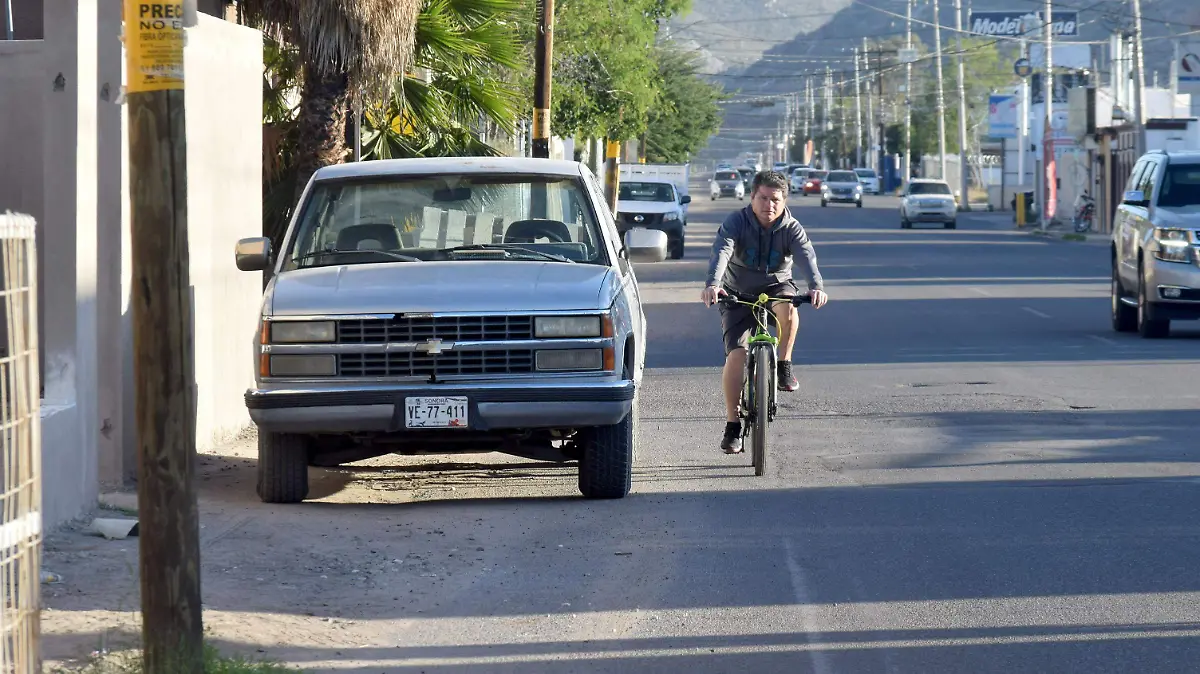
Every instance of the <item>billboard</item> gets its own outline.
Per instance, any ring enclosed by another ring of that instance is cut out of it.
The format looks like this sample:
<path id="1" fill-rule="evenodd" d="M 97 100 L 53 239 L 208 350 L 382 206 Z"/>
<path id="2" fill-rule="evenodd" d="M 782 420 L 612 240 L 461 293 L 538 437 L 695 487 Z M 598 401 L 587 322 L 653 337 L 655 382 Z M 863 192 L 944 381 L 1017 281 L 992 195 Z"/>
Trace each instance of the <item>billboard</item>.
<path id="1" fill-rule="evenodd" d="M 1000 95 L 994 94 L 989 96 L 989 113 L 988 117 L 989 127 L 988 135 L 993 138 L 1012 139 L 1017 138 L 1018 105 L 1019 101 L 1018 97 L 1011 95 Z"/>
<path id="2" fill-rule="evenodd" d="M 1007 11 L 973 11 L 970 15 L 970 33 L 994 37 L 1027 37 L 1032 39 L 1037 36 L 1030 34 L 1022 34 L 1022 19 L 1028 12 L 1011 10 Z M 1075 37 L 1079 36 L 1078 29 L 1077 11 L 1053 11 L 1051 17 L 1053 24 L 1054 37 Z M 1041 18 L 1041 12 L 1033 13 Z"/>

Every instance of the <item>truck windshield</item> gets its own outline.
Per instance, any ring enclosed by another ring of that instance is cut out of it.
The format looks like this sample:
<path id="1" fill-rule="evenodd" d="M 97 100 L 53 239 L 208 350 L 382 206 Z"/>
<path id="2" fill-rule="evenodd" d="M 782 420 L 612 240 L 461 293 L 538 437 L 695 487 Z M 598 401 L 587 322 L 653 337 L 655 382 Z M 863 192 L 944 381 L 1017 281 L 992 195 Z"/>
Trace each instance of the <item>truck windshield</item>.
<path id="1" fill-rule="evenodd" d="M 620 185 L 618 200 L 630 201 L 675 202 L 674 192 L 672 186 L 668 184 L 654 183 L 625 182 Z"/>
<path id="2" fill-rule="evenodd" d="M 1200 165 L 1171 165 L 1166 171 L 1157 203 L 1161 207 L 1177 207 L 1200 206 Z"/>
<path id="3" fill-rule="evenodd" d="M 456 254 L 452 249 L 464 246 L 484 247 L 501 243 L 585 263 L 606 263 L 599 227 L 585 188 L 577 178 L 525 175 L 444 175 L 392 177 L 368 180 L 318 182 L 303 207 L 300 221 L 287 246 L 285 269 L 348 264 L 404 264 L 404 258 L 426 260 L 493 259 L 501 254 Z"/>

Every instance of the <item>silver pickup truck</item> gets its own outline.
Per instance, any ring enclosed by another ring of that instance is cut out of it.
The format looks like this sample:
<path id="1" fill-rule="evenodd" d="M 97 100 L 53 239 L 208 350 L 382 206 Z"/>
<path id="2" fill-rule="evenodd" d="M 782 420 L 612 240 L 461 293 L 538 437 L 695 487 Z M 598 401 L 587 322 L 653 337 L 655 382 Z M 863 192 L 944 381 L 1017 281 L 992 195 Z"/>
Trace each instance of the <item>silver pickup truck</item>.
<path id="1" fill-rule="evenodd" d="M 498 452 L 538 460 L 579 462 L 579 491 L 590 498 L 622 498 L 630 489 L 637 420 L 637 397 L 645 354 L 645 322 L 632 262 L 664 260 L 667 242 L 663 232 L 637 229 L 621 239 L 596 177 L 581 163 L 524 158 L 442 158 L 358 162 L 319 169 L 304 192 L 277 255 L 266 238 L 245 239 L 237 243 L 236 262 L 241 271 L 273 270 L 264 294 L 261 323 L 255 334 L 255 386 L 244 395 L 249 414 L 259 430 L 258 494 L 265 503 L 299 502 L 308 496 L 308 466 L 330 466 L 393 453 L 405 455 Z"/>

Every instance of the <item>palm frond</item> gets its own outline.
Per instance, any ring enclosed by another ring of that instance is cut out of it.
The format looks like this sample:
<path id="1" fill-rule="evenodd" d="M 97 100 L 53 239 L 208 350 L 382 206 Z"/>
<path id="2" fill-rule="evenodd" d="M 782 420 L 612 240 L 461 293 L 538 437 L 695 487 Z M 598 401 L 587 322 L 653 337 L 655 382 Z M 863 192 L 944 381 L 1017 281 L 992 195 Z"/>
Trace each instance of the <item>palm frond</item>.
<path id="1" fill-rule="evenodd" d="M 372 92 L 383 92 L 390 88 L 396 75 L 403 72 L 412 59 L 416 20 L 423 0 L 244 0 L 244 14 L 248 22 L 273 37 L 297 45 L 308 68 L 323 74 L 347 73 L 352 81 Z"/>

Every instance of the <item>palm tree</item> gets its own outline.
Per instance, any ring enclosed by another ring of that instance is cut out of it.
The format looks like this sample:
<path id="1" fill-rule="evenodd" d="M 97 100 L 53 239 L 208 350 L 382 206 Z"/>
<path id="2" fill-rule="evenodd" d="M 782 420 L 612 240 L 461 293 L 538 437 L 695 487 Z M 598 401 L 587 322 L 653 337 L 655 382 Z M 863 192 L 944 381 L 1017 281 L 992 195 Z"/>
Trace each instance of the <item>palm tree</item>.
<path id="1" fill-rule="evenodd" d="M 425 0 L 416 21 L 414 66 L 428 73 L 423 79 L 408 74 L 400 80 L 395 93 L 382 105 L 369 107 L 364 117 L 364 158 L 382 159 L 398 157 L 499 154 L 497 150 L 480 138 L 479 127 L 488 125 L 505 134 L 513 134 L 517 112 L 518 92 L 511 80 L 522 63 L 522 47 L 516 27 L 523 7 L 521 0 Z"/>
<path id="2" fill-rule="evenodd" d="M 294 197 L 298 198 L 313 173 L 320 167 L 342 162 L 346 154 L 346 121 L 352 92 L 361 89 L 379 98 L 388 96 L 397 75 L 405 73 L 413 52 L 416 21 L 423 0 L 246 0 L 243 13 L 249 23 L 257 26 L 269 35 L 296 47 L 301 60 L 301 101 L 298 113 Z"/>

